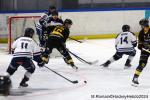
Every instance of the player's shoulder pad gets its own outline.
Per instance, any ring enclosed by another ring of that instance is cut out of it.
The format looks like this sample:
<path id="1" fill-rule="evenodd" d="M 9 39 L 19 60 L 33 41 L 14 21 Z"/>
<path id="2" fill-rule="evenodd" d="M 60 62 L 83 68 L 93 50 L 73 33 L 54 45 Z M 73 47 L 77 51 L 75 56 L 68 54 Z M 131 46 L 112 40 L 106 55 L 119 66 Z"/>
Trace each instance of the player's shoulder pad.
<path id="1" fill-rule="evenodd" d="M 31 38 L 34 42 L 38 45 L 37 41 L 35 39 Z"/>
<path id="2" fill-rule="evenodd" d="M 135 36 L 135 33 L 134 32 L 130 32 L 131 34 Z"/>
<path id="3" fill-rule="evenodd" d="M 15 41 L 20 38 L 24 36 L 20 36 L 14 39 Z"/>

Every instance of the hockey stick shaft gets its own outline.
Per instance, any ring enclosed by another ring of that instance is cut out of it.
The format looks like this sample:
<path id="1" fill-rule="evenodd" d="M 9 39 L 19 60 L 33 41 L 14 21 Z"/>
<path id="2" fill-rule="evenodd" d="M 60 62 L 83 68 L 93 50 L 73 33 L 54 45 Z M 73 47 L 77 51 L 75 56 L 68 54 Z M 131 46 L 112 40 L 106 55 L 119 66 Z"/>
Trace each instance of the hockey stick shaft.
<path id="1" fill-rule="evenodd" d="M 55 71 L 46 66 L 43 66 L 46 68 L 59 76 L 68 81 L 74 84 L 75 84 L 79 82 L 77 80 L 73 81 L 67 78 Z"/>
<path id="2" fill-rule="evenodd" d="M 144 49 L 141 49 L 147 52 L 150 53 L 150 51 L 146 49 L 142 48 Z"/>
<path id="3" fill-rule="evenodd" d="M 83 42 L 71 37 L 68 38 L 71 39 L 77 42 L 82 43 L 83 43 Z"/>
<path id="4" fill-rule="evenodd" d="M 32 19 L 35 27 L 36 29 L 36 23 L 33 17 Z"/>
<path id="5" fill-rule="evenodd" d="M 69 53 L 76 57 L 76 58 L 82 62 L 86 63 L 90 65 L 92 65 L 92 62 L 89 62 L 78 56 L 67 49 Z"/>

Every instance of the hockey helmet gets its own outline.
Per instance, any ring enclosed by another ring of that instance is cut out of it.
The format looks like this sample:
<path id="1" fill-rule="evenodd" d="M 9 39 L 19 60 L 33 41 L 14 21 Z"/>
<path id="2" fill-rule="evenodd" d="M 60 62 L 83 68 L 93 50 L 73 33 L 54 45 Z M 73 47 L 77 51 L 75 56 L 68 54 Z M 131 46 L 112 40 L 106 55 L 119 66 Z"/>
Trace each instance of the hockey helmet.
<path id="1" fill-rule="evenodd" d="M 149 20 L 144 18 L 145 19 L 141 19 L 139 22 L 139 25 L 146 26 L 149 24 Z"/>
<path id="2" fill-rule="evenodd" d="M 11 83 L 11 81 L 8 75 L 0 75 L 0 93 L 1 95 L 5 95 L 6 96 L 10 94 L 10 90 L 12 86 Z"/>
<path id="3" fill-rule="evenodd" d="M 49 8 L 49 10 L 55 10 L 57 8 L 54 6 L 50 5 Z"/>
<path id="4" fill-rule="evenodd" d="M 66 24 L 71 24 L 72 26 L 73 23 L 71 19 L 66 19 L 64 22 L 64 24 L 68 23 Z"/>
<path id="5" fill-rule="evenodd" d="M 52 12 L 56 10 L 56 7 L 54 6 L 49 6 L 48 12 L 51 14 Z"/>
<path id="6" fill-rule="evenodd" d="M 130 30 L 130 26 L 128 25 L 123 25 L 122 27 L 122 31 L 125 32 Z"/>
<path id="7" fill-rule="evenodd" d="M 58 16 L 58 11 L 53 11 L 52 14 L 52 16 Z"/>
<path id="8" fill-rule="evenodd" d="M 25 37 L 29 37 L 32 38 L 34 34 L 34 30 L 31 28 L 26 28 L 25 31 L 24 37 L 25 35 Z"/>

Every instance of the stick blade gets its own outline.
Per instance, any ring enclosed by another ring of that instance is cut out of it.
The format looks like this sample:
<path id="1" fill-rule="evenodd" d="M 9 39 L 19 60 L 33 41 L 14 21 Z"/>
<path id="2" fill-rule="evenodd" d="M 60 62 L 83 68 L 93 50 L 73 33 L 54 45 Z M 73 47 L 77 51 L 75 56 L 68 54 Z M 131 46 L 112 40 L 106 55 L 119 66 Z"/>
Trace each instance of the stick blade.
<path id="1" fill-rule="evenodd" d="M 78 80 L 74 80 L 76 81 L 72 81 L 72 83 L 77 84 L 78 82 Z"/>
<path id="2" fill-rule="evenodd" d="M 99 60 L 96 60 L 92 62 L 89 62 L 90 65 L 93 65 L 99 62 Z"/>

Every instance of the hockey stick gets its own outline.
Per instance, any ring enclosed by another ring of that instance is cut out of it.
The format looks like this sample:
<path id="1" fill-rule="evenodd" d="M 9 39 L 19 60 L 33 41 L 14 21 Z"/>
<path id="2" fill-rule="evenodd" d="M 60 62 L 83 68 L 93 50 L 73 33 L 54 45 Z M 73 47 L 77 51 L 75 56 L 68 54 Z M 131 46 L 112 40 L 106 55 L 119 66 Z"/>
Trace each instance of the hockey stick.
<path id="1" fill-rule="evenodd" d="M 70 39 L 80 43 L 84 43 L 83 42 L 71 37 L 68 38 Z"/>
<path id="2" fill-rule="evenodd" d="M 35 28 L 36 28 L 36 23 L 34 18 L 32 18 Z"/>
<path id="3" fill-rule="evenodd" d="M 141 49 L 147 52 L 150 53 L 150 51 L 144 48 Z"/>
<path id="4" fill-rule="evenodd" d="M 58 75 L 68 81 L 74 84 L 78 83 L 78 80 L 75 80 L 73 81 L 67 78 L 55 71 L 46 66 L 44 66 L 44 67 Z"/>
<path id="5" fill-rule="evenodd" d="M 67 49 L 69 53 L 76 57 L 79 61 L 83 62 L 90 65 L 96 64 L 98 61 L 99 60 L 96 60 L 92 62 L 87 61 L 80 57 L 76 55 Z"/>

